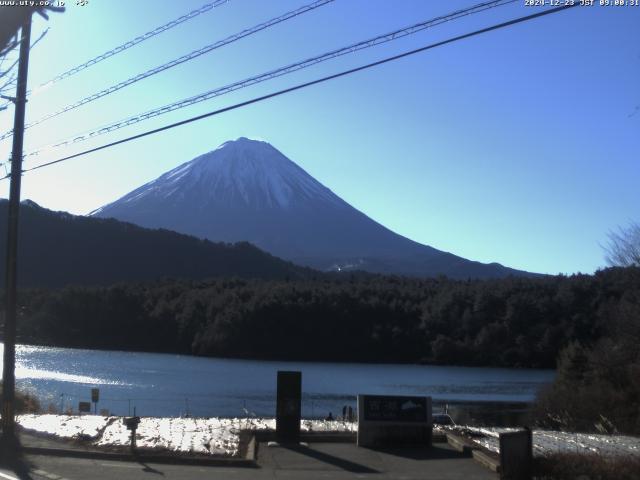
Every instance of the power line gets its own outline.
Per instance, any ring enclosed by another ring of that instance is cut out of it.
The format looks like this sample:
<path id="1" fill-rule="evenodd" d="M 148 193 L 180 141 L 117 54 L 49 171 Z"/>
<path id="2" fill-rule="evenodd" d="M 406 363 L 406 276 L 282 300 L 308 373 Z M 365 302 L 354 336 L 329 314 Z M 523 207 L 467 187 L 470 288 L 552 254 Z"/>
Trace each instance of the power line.
<path id="1" fill-rule="evenodd" d="M 425 21 L 366 40 L 270 71 L 172 103 L 101 127 L 78 134 L 61 141 L 41 147 L 27 154 L 27 157 L 37 155 L 43 151 L 62 147 L 81 142 L 146 120 L 220 96 L 275 78 L 351 53 L 395 40 L 456 19 L 515 2 L 516 0 L 494 0 Z"/>
<path id="2" fill-rule="evenodd" d="M 435 43 L 354 68 L 297 85 L 265 95 L 197 116 L 109 143 L 52 161 L 48 162 L 23 170 L 23 172 L 29 172 L 92 153 L 180 126 L 243 107 L 298 90 L 365 70 L 451 43 L 492 31 L 552 14 L 580 5 L 576 3 L 572 5 L 565 5 L 518 18 Z M 8 178 L 10 174 L 0 179 L 0 180 Z"/>
<path id="3" fill-rule="evenodd" d="M 26 125 L 25 129 L 42 123 L 55 117 L 108 95 L 144 79 L 193 59 L 229 44 L 283 22 L 318 8 L 334 1 L 335 0 L 317 0 L 309 4 L 276 17 L 250 28 L 229 36 L 224 39 L 214 43 L 207 45 L 166 63 L 136 75 L 64 107 L 41 118 Z M 8 131 L 0 136 L 0 141 L 12 135 L 12 131 Z"/>
<path id="4" fill-rule="evenodd" d="M 95 57 L 58 75 L 37 87 L 36 90 L 48 87 L 83 70 L 103 61 L 132 47 L 140 43 L 166 31 L 228 2 L 230 0 L 216 0 L 203 5 L 199 8 L 181 16 L 173 20 L 122 44 Z"/>
<path id="5" fill-rule="evenodd" d="M 41 91 L 60 81 L 107 59 L 132 47 L 144 41 L 196 17 L 228 2 L 230 0 L 215 0 L 173 20 L 110 50 L 68 70 L 45 82 L 38 86 L 35 90 L 27 92 L 27 95 L 32 95 Z M 12 134 L 12 130 L 4 134 L 0 139 L 1 140 Z M 7 51 L 15 47 L 16 43 L 7 49 Z"/>

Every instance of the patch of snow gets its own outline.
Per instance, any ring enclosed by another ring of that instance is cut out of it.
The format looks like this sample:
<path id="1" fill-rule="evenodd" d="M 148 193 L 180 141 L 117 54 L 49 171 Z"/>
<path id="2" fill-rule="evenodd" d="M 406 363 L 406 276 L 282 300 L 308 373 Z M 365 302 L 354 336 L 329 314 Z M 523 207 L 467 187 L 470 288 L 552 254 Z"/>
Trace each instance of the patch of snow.
<path id="1" fill-rule="evenodd" d="M 105 208 L 109 206 L 110 205 L 105 205 L 103 206 L 98 208 L 88 213 L 87 216 L 100 216 L 105 209 Z"/>
<path id="2" fill-rule="evenodd" d="M 350 432 L 352 433 L 357 432 L 358 424 L 355 422 L 349 422 L 338 420 L 329 421 L 327 420 L 301 420 L 301 432 Z"/>
<path id="3" fill-rule="evenodd" d="M 122 202 L 125 203 L 131 202 L 138 199 L 143 197 L 150 193 L 150 191 L 149 190 L 145 190 L 135 195 L 132 195 L 128 197 L 123 199 Z"/>
<path id="4" fill-rule="evenodd" d="M 29 414 L 24 414 L 17 417 L 18 424 L 25 429 L 56 436 L 60 438 L 68 439 L 77 438 L 87 438 L 96 439 L 101 431 L 108 423 L 110 417 L 92 415 L 76 416 L 48 414 L 43 415 Z"/>
<path id="5" fill-rule="evenodd" d="M 142 417 L 137 432 L 137 444 L 139 448 L 167 450 L 175 452 L 231 456 L 238 455 L 240 440 L 239 434 L 242 429 L 256 431 L 275 430 L 275 418 L 164 418 Z M 26 414 L 17 416 L 17 421 L 24 429 L 68 439 L 90 439 L 95 446 L 129 446 L 130 434 L 120 417 L 108 417 L 92 415 L 76 416 L 47 414 L 43 415 Z M 611 455 L 629 455 L 640 456 L 640 438 L 622 435 L 609 435 L 533 430 L 534 455 L 539 456 L 559 452 L 593 453 Z M 499 452 L 499 434 L 517 430 L 512 428 L 496 428 L 456 426 L 440 428 L 450 431 L 466 432 L 474 435 L 473 441 L 493 452 Z M 301 432 L 357 432 L 357 423 L 320 420 L 301 420 Z"/>
<path id="6" fill-rule="evenodd" d="M 224 455 L 236 455 L 239 447 L 239 438 L 240 420 L 234 419 L 168 418 L 142 418 L 137 431 L 136 443 L 139 448 L 158 449 L 187 453 Z M 130 442 L 130 432 L 119 418 L 118 420 L 109 424 L 100 438 L 94 443 L 99 446 L 127 446 Z"/>
<path id="7" fill-rule="evenodd" d="M 168 180 L 173 178 L 175 180 L 174 181 L 179 179 L 184 175 L 188 173 L 190 165 L 188 164 L 183 164 L 164 175 L 164 179 Z"/>
<path id="8" fill-rule="evenodd" d="M 275 430 L 275 419 L 254 418 L 166 418 L 142 417 L 137 430 L 136 443 L 139 448 L 166 450 L 174 452 L 230 456 L 236 456 L 239 452 L 241 430 L 261 431 L 268 430 Z M 17 416 L 18 423 L 27 430 L 68 439 L 80 438 L 91 439 L 93 445 L 103 447 L 117 446 L 124 447 L 130 445 L 130 432 L 124 424 L 121 417 L 107 417 L 91 415 L 78 416 L 58 415 L 34 415 L 30 414 Z M 355 432 L 358 424 L 339 421 L 303 420 L 301 424 L 301 432 Z"/>
<path id="9" fill-rule="evenodd" d="M 534 456 L 542 456 L 553 453 L 590 453 L 612 455 L 627 455 L 640 456 L 640 437 L 620 435 L 593 434 L 540 430 L 533 430 L 532 435 Z M 466 431 L 480 436 L 473 438 L 472 440 L 492 452 L 499 453 L 499 434 L 519 430 L 511 428 L 467 427 L 459 426 L 457 427 L 449 427 L 450 430 Z"/>

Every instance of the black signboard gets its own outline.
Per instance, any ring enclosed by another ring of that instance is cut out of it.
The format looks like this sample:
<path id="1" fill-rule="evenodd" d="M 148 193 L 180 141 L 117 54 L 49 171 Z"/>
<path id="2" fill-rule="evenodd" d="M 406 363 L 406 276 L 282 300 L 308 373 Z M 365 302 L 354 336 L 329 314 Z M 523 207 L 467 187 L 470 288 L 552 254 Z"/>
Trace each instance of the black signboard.
<path id="1" fill-rule="evenodd" d="M 93 403 L 97 403 L 99 400 L 99 389 L 97 388 L 92 388 L 91 391 L 91 398 Z"/>
<path id="2" fill-rule="evenodd" d="M 425 423 L 429 420 L 427 397 L 366 395 L 363 399 L 364 415 L 364 420 L 371 421 L 408 422 Z"/>
<path id="3" fill-rule="evenodd" d="M 79 404 L 78 408 L 79 412 L 90 412 L 91 407 L 91 403 L 90 402 L 86 402 L 81 401 Z"/>
<path id="4" fill-rule="evenodd" d="M 279 442 L 284 443 L 295 443 L 299 441 L 301 412 L 301 372 L 293 371 L 278 371 L 277 376 L 277 395 L 276 418 L 276 436 Z"/>
<path id="5" fill-rule="evenodd" d="M 130 437 L 130 447 L 132 452 L 134 452 L 136 445 L 136 431 L 140 422 L 140 417 L 136 416 L 130 417 L 123 418 L 123 422 L 128 430 L 131 432 Z"/>
<path id="6" fill-rule="evenodd" d="M 130 430 L 136 430 L 140 422 L 140 417 L 136 416 L 135 417 L 131 417 L 123 418 L 123 422 L 129 431 Z"/>

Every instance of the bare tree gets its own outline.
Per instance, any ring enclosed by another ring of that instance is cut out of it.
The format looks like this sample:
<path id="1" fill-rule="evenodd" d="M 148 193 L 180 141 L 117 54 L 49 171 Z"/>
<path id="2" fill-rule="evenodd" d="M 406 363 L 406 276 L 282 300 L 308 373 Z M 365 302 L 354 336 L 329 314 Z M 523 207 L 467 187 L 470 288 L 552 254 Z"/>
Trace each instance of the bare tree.
<path id="1" fill-rule="evenodd" d="M 19 45 L 17 33 L 20 27 L 20 22 L 23 19 L 22 14 L 27 10 L 21 8 L 4 6 L 0 8 L 0 15 L 3 21 L 0 24 L 0 96 L 7 102 L 3 102 L 0 106 L 0 110 L 4 110 L 9 103 L 9 91 L 14 85 L 16 76 L 15 69 L 17 62 L 17 58 L 13 59 L 9 59 L 9 54 Z"/>
<path id="2" fill-rule="evenodd" d="M 18 47 L 20 42 L 18 33 L 25 20 L 34 13 L 37 13 L 48 20 L 48 12 L 63 12 L 65 7 L 43 6 L 0 6 L 0 98 L 5 101 L 0 104 L 0 110 L 6 109 L 11 102 L 17 74 L 17 70 L 18 58 L 16 53 L 15 58 L 9 58 L 11 53 Z M 40 36 L 31 46 L 32 47 L 42 39 L 48 30 L 45 30 Z"/>
<path id="3" fill-rule="evenodd" d="M 4 55 L 19 44 L 18 32 L 26 19 L 30 17 L 33 13 L 37 13 L 48 20 L 48 12 L 65 12 L 65 7 L 49 6 L 0 6 L 0 56 Z"/>
<path id="4" fill-rule="evenodd" d="M 604 247 L 606 260 L 612 266 L 640 266 L 640 223 L 636 222 L 632 222 L 626 227 L 619 227 L 617 231 L 611 231 L 608 235 L 608 243 Z"/>

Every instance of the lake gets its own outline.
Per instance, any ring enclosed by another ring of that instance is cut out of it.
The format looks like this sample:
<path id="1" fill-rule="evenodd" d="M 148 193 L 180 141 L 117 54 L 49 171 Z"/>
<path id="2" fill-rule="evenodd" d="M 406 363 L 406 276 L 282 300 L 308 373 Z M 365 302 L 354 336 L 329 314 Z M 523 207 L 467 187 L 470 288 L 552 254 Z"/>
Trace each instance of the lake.
<path id="1" fill-rule="evenodd" d="M 540 387 L 551 382 L 556 374 L 553 370 L 513 369 L 381 364 L 286 362 L 207 358 L 182 355 L 90 350 L 18 345 L 16 349 L 16 366 L 17 388 L 37 395 L 45 409 L 50 405 L 58 408 L 77 410 L 79 401 L 90 401 L 92 386 L 100 389 L 99 409 L 107 409 L 114 415 L 130 415 L 135 407 L 137 415 L 152 416 L 176 416 L 180 415 L 237 417 L 252 414 L 259 416 L 275 416 L 276 371 L 281 370 L 298 370 L 302 372 L 303 386 L 303 417 L 325 417 L 329 412 L 340 416 L 344 405 L 355 406 L 355 396 L 359 393 L 379 394 L 424 395 L 433 397 L 435 404 L 474 405 L 519 404 L 532 401 Z"/>

